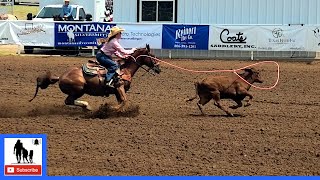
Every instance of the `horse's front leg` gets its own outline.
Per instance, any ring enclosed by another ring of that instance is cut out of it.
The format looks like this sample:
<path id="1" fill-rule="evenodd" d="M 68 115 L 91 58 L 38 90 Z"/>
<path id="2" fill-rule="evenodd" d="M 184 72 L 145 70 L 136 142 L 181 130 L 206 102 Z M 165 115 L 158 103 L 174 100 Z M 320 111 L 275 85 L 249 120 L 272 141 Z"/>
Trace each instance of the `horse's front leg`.
<path id="1" fill-rule="evenodd" d="M 125 92 L 124 85 L 122 85 L 116 88 L 118 93 L 116 95 L 116 99 L 117 97 L 118 104 L 115 108 L 115 109 L 120 110 L 120 108 L 124 108 L 127 104 L 128 100 L 127 101 L 127 96 Z"/>

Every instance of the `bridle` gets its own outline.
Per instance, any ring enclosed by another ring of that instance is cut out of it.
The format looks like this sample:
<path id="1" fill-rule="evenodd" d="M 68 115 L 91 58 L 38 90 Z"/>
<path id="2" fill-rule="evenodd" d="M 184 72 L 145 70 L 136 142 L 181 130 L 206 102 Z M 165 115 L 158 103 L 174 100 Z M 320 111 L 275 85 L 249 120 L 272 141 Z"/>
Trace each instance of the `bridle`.
<path id="1" fill-rule="evenodd" d="M 138 55 L 136 58 L 132 55 L 130 55 L 128 56 L 132 58 L 134 63 L 137 64 L 137 65 L 148 73 L 149 73 L 155 76 L 156 75 L 152 72 L 155 71 L 155 68 L 159 63 L 156 62 L 156 60 L 155 56 L 150 54 L 150 53 L 149 51 L 147 55 Z M 146 68 L 137 61 L 140 58 L 150 58 L 152 63 L 152 67 L 147 68 L 149 69 Z M 154 70 L 152 71 L 150 73 L 150 70 Z"/>

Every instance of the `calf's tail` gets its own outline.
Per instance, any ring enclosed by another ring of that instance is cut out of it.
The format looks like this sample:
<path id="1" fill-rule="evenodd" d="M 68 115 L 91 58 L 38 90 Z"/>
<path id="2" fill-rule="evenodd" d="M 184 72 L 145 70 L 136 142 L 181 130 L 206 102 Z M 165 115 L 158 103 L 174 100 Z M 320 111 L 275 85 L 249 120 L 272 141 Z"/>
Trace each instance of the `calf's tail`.
<path id="1" fill-rule="evenodd" d="M 28 101 L 31 102 L 37 95 L 39 88 L 44 89 L 46 89 L 50 84 L 54 84 L 59 81 L 59 77 L 52 75 L 50 71 L 46 72 L 46 73 L 39 76 L 37 78 L 36 90 L 33 98 Z"/>

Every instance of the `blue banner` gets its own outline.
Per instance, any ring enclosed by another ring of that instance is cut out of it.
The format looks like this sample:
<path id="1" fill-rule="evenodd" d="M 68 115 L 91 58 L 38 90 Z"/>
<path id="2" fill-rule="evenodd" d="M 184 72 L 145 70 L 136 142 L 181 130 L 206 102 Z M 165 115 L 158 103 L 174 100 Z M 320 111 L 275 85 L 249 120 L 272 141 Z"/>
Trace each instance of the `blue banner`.
<path id="1" fill-rule="evenodd" d="M 116 24 L 104 23 L 93 22 L 89 23 L 66 23 L 60 22 L 62 23 L 55 23 L 54 31 L 55 37 L 55 47 L 72 47 L 77 46 L 81 47 L 86 46 L 96 46 L 97 44 L 96 39 L 99 38 L 107 37 L 107 36 L 110 31 L 110 29 Z"/>
<path id="2" fill-rule="evenodd" d="M 204 50 L 208 50 L 209 32 L 209 25 L 163 25 L 162 47 L 164 49 L 193 49 Z"/>

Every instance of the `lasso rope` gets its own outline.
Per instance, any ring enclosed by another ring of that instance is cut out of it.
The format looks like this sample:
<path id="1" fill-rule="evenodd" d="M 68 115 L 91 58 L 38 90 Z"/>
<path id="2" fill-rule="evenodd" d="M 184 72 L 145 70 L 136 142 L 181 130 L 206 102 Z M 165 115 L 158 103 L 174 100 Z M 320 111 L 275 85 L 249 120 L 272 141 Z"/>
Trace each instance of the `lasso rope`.
<path id="1" fill-rule="evenodd" d="M 159 62 L 161 62 L 168 65 L 181 70 L 194 73 L 208 73 L 227 72 L 231 72 L 235 73 L 238 77 L 248 84 L 257 89 L 264 90 L 269 90 L 275 88 L 279 81 L 280 77 L 280 67 L 278 63 L 274 61 L 264 61 L 256 63 L 236 69 L 228 70 L 207 70 L 205 71 L 201 70 L 202 71 L 197 70 L 193 70 L 184 68 L 170 63 L 159 59 L 148 55 L 140 55 L 136 58 L 132 57 L 134 56 L 129 56 L 131 57 L 135 60 L 143 56 L 146 57 L 148 57 L 154 59 Z M 267 63 L 272 63 L 276 64 L 277 68 L 277 79 L 274 85 L 270 87 L 259 87 L 254 85 L 243 78 L 237 73 L 237 71 L 245 69 L 249 67 L 255 66 L 259 64 L 264 64 Z"/>

